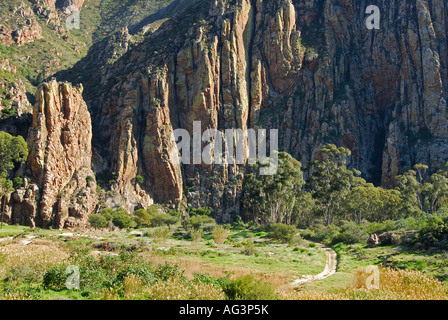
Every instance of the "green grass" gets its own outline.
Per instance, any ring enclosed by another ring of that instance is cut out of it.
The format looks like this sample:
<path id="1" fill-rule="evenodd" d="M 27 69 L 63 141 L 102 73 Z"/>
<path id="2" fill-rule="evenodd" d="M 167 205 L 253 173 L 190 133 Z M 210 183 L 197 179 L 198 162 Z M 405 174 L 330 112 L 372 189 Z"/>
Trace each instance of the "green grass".
<path id="1" fill-rule="evenodd" d="M 8 237 L 12 237 L 23 233 L 26 232 L 28 232 L 32 229 L 30 228 L 25 226 L 13 225 L 3 225 L 0 229 L 0 238 Z"/>
<path id="2" fill-rule="evenodd" d="M 205 233 L 202 241 L 195 245 L 190 241 L 170 238 L 170 239 L 157 241 L 152 247 L 175 248 L 168 254 L 164 251 L 159 252 L 165 257 L 173 261 L 177 259 L 194 260 L 204 263 L 227 268 L 249 268 L 255 272 L 266 274 L 282 274 L 294 278 L 300 277 L 301 275 L 318 274 L 323 271 L 325 266 L 326 256 L 325 252 L 318 247 L 310 248 L 305 240 L 302 246 L 304 250 L 294 250 L 295 247 L 287 244 L 274 243 L 265 237 L 265 233 L 261 233 L 262 237 L 258 237 L 250 230 L 237 230 L 231 232 L 227 241 L 222 245 L 214 245 L 210 233 Z"/>
<path id="3" fill-rule="evenodd" d="M 166 261 L 187 266 L 192 265 L 201 270 L 215 270 L 219 273 L 232 273 L 247 270 L 254 274 L 278 277 L 291 282 L 303 275 L 315 275 L 323 271 L 326 259 L 325 252 L 318 246 L 311 246 L 309 242 L 303 240 L 294 245 L 278 243 L 269 238 L 262 232 L 256 232 L 251 228 L 231 230 L 228 240 L 223 245 L 215 245 L 210 238 L 210 232 L 205 232 L 205 238 L 198 243 L 192 243 L 181 226 L 178 224 L 171 229 L 175 235 L 165 239 L 159 239 L 148 236 L 139 237 L 129 234 L 129 230 L 98 232 L 93 233 L 91 237 L 83 237 L 75 232 L 73 237 L 60 236 L 63 230 L 32 229 L 21 226 L 5 226 L 0 231 L 0 237 L 11 236 L 22 234 L 32 234 L 43 240 L 49 240 L 68 251 L 79 248 L 86 248 L 92 251 L 103 251 L 97 244 L 108 242 L 116 245 L 113 249 L 115 253 L 125 250 L 139 244 L 144 245 L 135 251 L 148 261 Z M 426 252 L 418 252 L 395 246 L 380 246 L 371 248 L 359 243 L 354 245 L 336 244 L 333 249 L 338 253 L 338 268 L 335 274 L 323 280 L 305 283 L 299 289 L 326 292 L 336 292 L 353 284 L 354 274 L 357 269 L 373 265 L 381 266 L 385 262 L 396 268 L 421 271 L 426 275 L 444 280 L 448 279 L 448 269 L 447 254 L 443 252 L 434 253 Z M 43 290 L 36 292 L 31 287 L 38 284 L 24 284 L 24 292 L 31 290 L 32 294 L 40 299 L 88 299 L 93 298 L 79 292 Z M 145 232 L 155 230 L 155 228 L 146 228 L 139 231 Z"/>

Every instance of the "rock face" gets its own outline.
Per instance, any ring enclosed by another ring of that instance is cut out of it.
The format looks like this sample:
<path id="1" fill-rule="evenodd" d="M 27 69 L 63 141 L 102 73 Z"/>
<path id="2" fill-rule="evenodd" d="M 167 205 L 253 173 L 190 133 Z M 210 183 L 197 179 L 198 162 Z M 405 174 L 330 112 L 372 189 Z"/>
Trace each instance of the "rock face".
<path id="1" fill-rule="evenodd" d="M 371 234 L 367 240 L 366 243 L 368 247 L 373 247 L 378 246 L 380 242 L 379 238 L 377 234 Z"/>
<path id="2" fill-rule="evenodd" d="M 447 161 L 448 141 L 448 117 L 446 99 L 448 85 L 447 22 L 448 4 L 442 0 L 391 1 L 379 0 L 375 2 L 381 11 L 380 30 L 369 30 L 366 26 L 366 2 L 341 0 L 239 0 L 232 2 L 219 0 L 207 1 L 197 0 L 149 36 L 147 40 L 102 69 L 101 77 L 87 94 L 94 113 L 94 125 L 98 143 L 94 146 L 102 156 L 95 157 L 95 166 L 117 174 L 116 189 L 130 208 L 144 199 L 174 203 L 185 200 L 192 206 L 212 206 L 218 219 L 228 220 L 239 211 L 239 193 L 245 170 L 245 165 L 177 165 L 172 150 L 171 133 L 178 128 L 187 129 L 192 134 L 194 121 L 200 121 L 203 131 L 209 128 L 226 129 L 267 128 L 279 129 L 281 150 L 288 152 L 305 164 L 314 159 L 319 149 L 328 142 L 347 147 L 353 152 L 350 164 L 360 169 L 367 180 L 386 186 L 394 186 L 394 177 L 418 163 L 428 164 L 431 171 L 438 169 Z M 119 46 L 128 50 L 128 38 L 122 35 Z M 136 187 L 136 175 L 144 176 L 145 183 Z"/>
<path id="3" fill-rule="evenodd" d="M 38 210 L 39 188 L 35 183 L 20 189 L 13 192 L 7 201 L 7 204 L 10 209 L 7 214 L 8 218 L 8 223 L 14 224 L 27 225 L 33 228 L 36 226 L 36 218 L 38 214 Z"/>
<path id="4" fill-rule="evenodd" d="M 21 46 L 29 42 L 32 42 L 38 39 L 42 39 L 42 29 L 36 20 L 27 19 L 25 26 L 14 30 L 12 30 L 4 26 L 0 25 L 0 42 L 5 45 L 9 46 L 15 43 L 19 46 Z"/>
<path id="5" fill-rule="evenodd" d="M 74 87 L 68 83 L 59 83 L 53 80 L 40 86 L 36 95 L 36 102 L 33 112 L 33 124 L 28 136 L 29 154 L 28 162 L 33 180 L 40 189 L 40 202 L 36 219 L 36 224 L 43 227 L 53 226 L 59 228 L 64 226 L 65 220 L 69 217 L 74 217 L 84 221 L 94 209 L 97 202 L 95 176 L 91 168 L 92 162 L 92 153 L 91 148 L 92 130 L 90 114 L 82 97 L 83 86 Z"/>
<path id="6" fill-rule="evenodd" d="M 31 20 L 27 20 L 26 26 L 16 30 L 12 33 L 12 36 L 14 40 L 18 45 L 19 46 L 23 45 L 29 42 L 32 42 L 39 39 L 42 39 L 42 29 L 39 24 L 35 21 Z"/>

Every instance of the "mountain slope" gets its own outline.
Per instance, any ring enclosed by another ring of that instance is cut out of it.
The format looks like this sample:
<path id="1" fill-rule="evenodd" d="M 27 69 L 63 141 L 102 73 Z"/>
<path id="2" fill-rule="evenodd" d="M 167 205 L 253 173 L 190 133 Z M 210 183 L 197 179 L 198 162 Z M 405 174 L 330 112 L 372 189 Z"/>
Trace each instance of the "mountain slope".
<path id="1" fill-rule="evenodd" d="M 366 3 L 348 0 L 262 0 L 128 1 L 112 6 L 113 1 L 89 0 L 81 12 L 105 13 L 103 18 L 92 19 L 92 28 L 86 33 L 92 42 L 85 47 L 86 55 L 67 70 L 62 65 L 55 77 L 84 85 L 83 95 L 92 117 L 92 166 L 100 186 L 109 191 L 108 205 L 125 207 L 130 210 L 150 205 L 154 201 L 175 205 L 184 202 L 194 207 L 211 207 L 219 220 L 228 221 L 240 212 L 239 198 L 246 165 L 177 165 L 170 134 L 178 128 L 186 129 L 192 136 L 194 121 L 200 121 L 203 129 L 259 128 L 278 129 L 280 150 L 288 152 L 305 164 L 319 156 L 318 152 L 324 144 L 331 143 L 349 148 L 352 152 L 350 165 L 358 168 L 369 181 L 388 187 L 394 186 L 396 176 L 417 163 L 428 164 L 431 173 L 447 162 L 448 140 L 446 94 L 448 87 L 447 23 L 448 6 L 443 0 L 375 1 L 381 12 L 380 28 L 371 30 L 366 25 Z M 95 4 L 98 11 L 84 11 Z"/>
<path id="2" fill-rule="evenodd" d="M 146 191 L 158 201 L 180 201 L 184 196 L 184 189 L 191 205 L 213 206 L 219 217 L 239 211 L 238 194 L 245 166 L 175 166 L 168 152 L 171 146 L 168 136 L 175 128 L 184 128 L 192 132 L 192 121 L 202 121 L 202 128 L 274 128 L 280 130 L 280 147 L 305 163 L 315 158 L 322 145 L 332 143 L 350 148 L 352 152 L 351 164 L 360 169 L 365 177 L 378 184 L 394 186 L 394 176 L 418 163 L 427 163 L 433 171 L 445 163 L 448 143 L 445 94 L 447 85 L 446 22 L 447 5 L 442 1 L 427 1 L 423 0 L 402 2 L 376 1 L 381 10 L 381 29 L 369 30 L 365 24 L 365 5 L 355 1 L 258 1 L 241 0 L 237 1 L 196 1 L 175 17 L 168 21 L 116 61 L 104 66 L 96 87 L 86 85 L 86 97 L 94 115 L 96 147 L 102 156 L 98 157 L 103 169 L 117 173 L 117 191 L 123 194 L 131 191 L 136 174 L 146 177 Z"/>

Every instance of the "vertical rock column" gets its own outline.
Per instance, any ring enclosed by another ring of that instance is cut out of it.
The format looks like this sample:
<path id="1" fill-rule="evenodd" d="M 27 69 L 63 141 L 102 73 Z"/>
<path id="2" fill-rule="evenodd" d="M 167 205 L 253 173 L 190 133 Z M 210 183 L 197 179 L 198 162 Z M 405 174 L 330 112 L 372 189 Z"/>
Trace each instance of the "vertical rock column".
<path id="1" fill-rule="evenodd" d="M 92 153 L 91 148 L 92 130 L 90 114 L 82 97 L 83 86 L 74 87 L 70 84 L 51 81 L 40 86 L 36 95 L 36 102 L 33 112 L 33 124 L 28 136 L 28 143 L 30 150 L 28 164 L 31 169 L 33 179 L 42 191 L 37 219 L 37 224 L 43 227 L 53 226 L 59 228 L 63 227 L 69 216 L 84 221 L 95 208 L 97 201 L 95 194 L 96 188 L 94 174 L 91 168 Z"/>

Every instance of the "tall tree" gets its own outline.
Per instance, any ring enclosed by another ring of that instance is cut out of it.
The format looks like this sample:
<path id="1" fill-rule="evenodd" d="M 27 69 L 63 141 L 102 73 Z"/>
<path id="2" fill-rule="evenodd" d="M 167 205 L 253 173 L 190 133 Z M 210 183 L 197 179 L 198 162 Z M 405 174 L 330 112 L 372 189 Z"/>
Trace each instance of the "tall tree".
<path id="1" fill-rule="evenodd" d="M 279 222 L 290 224 L 295 223 L 295 218 L 297 218 L 296 209 L 300 204 L 298 201 L 304 182 L 301 167 L 301 163 L 287 153 L 281 152 L 279 155 L 279 161 L 277 173 L 273 175 L 259 175 L 260 164 L 254 165 L 252 168 L 254 172 L 249 174 L 245 177 L 244 184 L 243 207 L 246 217 L 257 222 L 267 223 L 268 222 L 272 223 Z"/>
<path id="2" fill-rule="evenodd" d="M 23 137 L 19 136 L 15 137 L 5 132 L 0 132 L 0 181 L 2 182 L 2 186 L 6 181 L 9 172 L 13 169 L 16 164 L 25 162 L 27 158 L 28 154 L 28 150 L 27 145 Z"/>
<path id="3" fill-rule="evenodd" d="M 5 132 L 0 132 L 0 194 L 1 226 L 3 225 L 4 205 L 5 201 L 4 196 L 13 190 L 13 185 L 12 181 L 8 179 L 8 175 L 10 171 L 14 168 L 16 164 L 23 163 L 25 162 L 28 156 L 28 150 L 27 145 L 25 141 L 22 136 L 15 137 Z"/>
<path id="4" fill-rule="evenodd" d="M 397 177 L 396 180 L 404 202 L 414 210 L 429 213 L 434 213 L 443 205 L 447 205 L 448 193 L 448 162 L 444 168 L 435 173 L 430 176 L 429 180 L 424 178 L 424 174 L 427 172 L 428 166 L 420 164 L 415 165 L 413 169 Z"/>
<path id="5" fill-rule="evenodd" d="M 330 225 L 333 221 L 334 215 L 337 211 L 353 186 L 361 184 L 363 180 L 357 177 L 361 174 L 358 170 L 349 170 L 346 166 L 347 158 L 351 155 L 351 151 L 347 148 L 339 147 L 339 148 L 332 144 L 328 144 L 321 149 L 320 154 L 322 159 L 310 162 L 307 168 L 309 175 L 307 186 L 319 206 L 326 225 Z"/>

